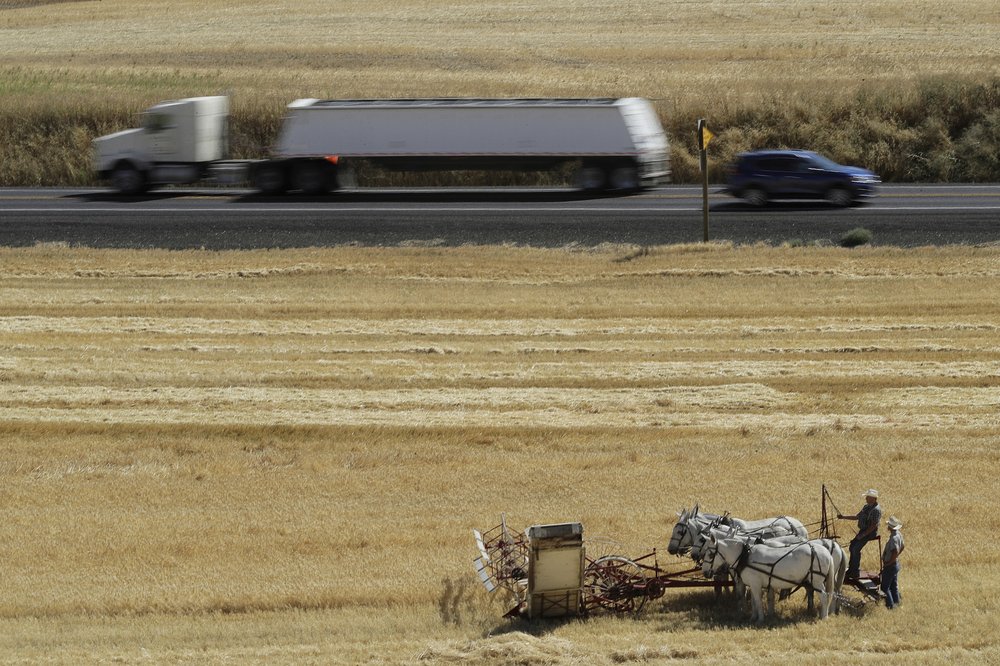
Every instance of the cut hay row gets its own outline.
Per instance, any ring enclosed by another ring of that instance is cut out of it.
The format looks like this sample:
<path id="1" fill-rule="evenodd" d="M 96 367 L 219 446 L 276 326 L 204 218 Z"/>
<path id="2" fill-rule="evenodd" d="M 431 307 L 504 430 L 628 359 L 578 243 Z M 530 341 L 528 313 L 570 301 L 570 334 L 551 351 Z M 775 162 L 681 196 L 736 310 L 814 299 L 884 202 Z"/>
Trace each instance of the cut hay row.
<path id="1" fill-rule="evenodd" d="M 15 659 L 94 660 L 449 663 L 461 658 L 493 663 L 612 663 L 694 657 L 711 661 L 921 659 L 976 662 L 999 654 L 994 631 L 1000 550 L 968 535 L 1000 529 L 995 507 L 1000 445 L 1000 326 L 995 303 L 998 248 L 867 249 L 742 247 L 606 248 L 586 252 L 508 248 L 343 248 L 225 253 L 93 250 L 45 246 L 0 252 L 0 484 L 6 514 L 0 526 L 4 580 L 0 609 L 0 652 Z M 802 601 L 789 601 L 767 632 L 743 628 L 743 611 L 719 609 L 710 593 L 672 591 L 638 618 L 606 618 L 552 625 L 537 637 L 513 633 L 472 577 L 469 529 L 507 512 L 514 523 L 583 521 L 592 534 L 611 535 L 636 552 L 663 548 L 676 509 L 695 503 L 759 515 L 777 511 L 816 520 L 822 482 L 849 511 L 863 487 L 876 486 L 908 532 L 901 612 L 837 617 L 821 625 L 806 621 Z"/>

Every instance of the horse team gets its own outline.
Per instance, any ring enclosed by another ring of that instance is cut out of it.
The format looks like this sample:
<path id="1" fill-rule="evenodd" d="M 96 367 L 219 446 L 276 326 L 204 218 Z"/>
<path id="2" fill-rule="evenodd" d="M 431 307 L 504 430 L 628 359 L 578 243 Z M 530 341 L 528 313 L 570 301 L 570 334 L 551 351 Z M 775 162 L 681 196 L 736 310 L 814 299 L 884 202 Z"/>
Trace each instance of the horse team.
<path id="1" fill-rule="evenodd" d="M 682 510 L 672 532 L 667 552 L 677 555 L 688 554 L 701 568 L 707 578 L 731 577 L 738 598 L 742 598 L 749 589 L 752 605 L 752 620 L 762 623 L 765 617 L 763 593 L 768 592 L 768 608 L 773 613 L 775 591 L 786 595 L 800 588 L 807 589 L 809 608 L 813 609 L 813 593 L 819 593 L 818 615 L 822 619 L 839 610 L 838 601 L 847 568 L 847 557 L 842 547 L 833 539 L 810 539 L 807 530 L 799 520 L 785 516 L 749 521 L 725 515 L 702 513 L 697 505 L 691 510 Z"/>

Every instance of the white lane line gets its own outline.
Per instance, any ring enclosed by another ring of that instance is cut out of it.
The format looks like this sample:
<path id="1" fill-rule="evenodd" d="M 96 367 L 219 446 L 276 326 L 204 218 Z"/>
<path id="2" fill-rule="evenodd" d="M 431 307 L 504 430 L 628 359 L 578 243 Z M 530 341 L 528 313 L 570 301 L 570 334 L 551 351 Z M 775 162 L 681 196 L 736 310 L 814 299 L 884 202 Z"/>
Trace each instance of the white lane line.
<path id="1" fill-rule="evenodd" d="M 992 206 L 879 206 L 868 208 L 864 208 L 852 209 L 852 211 L 863 213 L 875 213 L 887 211 L 989 211 L 1000 210 L 1000 205 Z"/>
<path id="2" fill-rule="evenodd" d="M 702 207 L 617 207 L 557 206 L 475 207 L 369 207 L 365 206 L 321 207 L 253 207 L 237 204 L 225 207 L 189 207 L 167 208 L 135 207 L 98 207 L 82 206 L 74 207 L 0 208 L 0 217 L 5 213 L 170 213 L 180 215 L 192 213 L 281 213 L 291 215 L 298 213 L 509 213 L 573 212 L 578 213 L 614 213 L 618 214 L 643 213 L 701 212 Z M 800 213 L 806 216 L 820 212 L 852 214 L 857 213 L 868 214 L 891 211 L 1000 211 L 1000 204 L 989 206 L 877 206 L 839 210 L 832 208 L 828 210 L 812 209 L 799 211 L 774 209 L 727 211 L 710 211 L 725 217 L 737 213 L 773 213 L 785 215 Z"/>

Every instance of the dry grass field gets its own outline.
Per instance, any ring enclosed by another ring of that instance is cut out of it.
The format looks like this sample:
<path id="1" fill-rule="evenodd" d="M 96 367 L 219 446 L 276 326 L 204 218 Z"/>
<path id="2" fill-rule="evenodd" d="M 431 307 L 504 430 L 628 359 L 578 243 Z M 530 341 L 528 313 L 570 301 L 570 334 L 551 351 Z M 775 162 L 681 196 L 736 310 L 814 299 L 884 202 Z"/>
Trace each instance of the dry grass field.
<path id="1" fill-rule="evenodd" d="M 261 155 L 272 141 L 285 104 L 298 97 L 523 96 L 641 96 L 653 99 L 674 141 L 674 176 L 684 182 L 698 177 L 692 142 L 695 119 L 706 116 L 718 133 L 713 158 L 723 162 L 737 151 L 786 143 L 812 147 L 877 168 L 886 178 L 908 180 L 995 180 L 995 147 L 1000 143 L 1000 115 L 990 112 L 1000 104 L 1000 17 L 994 0 L 871 0 L 861 3 L 823 3 L 812 0 L 676 0 L 491 2 L 440 0 L 295 0 L 213 0 L 105 0 L 43 3 L 26 0 L 0 4 L 0 184 L 85 184 L 93 181 L 88 158 L 91 138 L 133 125 L 138 111 L 162 99 L 221 93 L 233 95 L 235 150 L 239 156 Z"/>
<path id="2" fill-rule="evenodd" d="M 639 95 L 666 101 L 665 109 L 692 101 L 722 103 L 819 92 L 828 87 L 852 90 L 864 82 L 890 82 L 930 75 L 997 73 L 1000 63 L 999 20 L 994 1 L 884 0 L 850 4 L 789 0 L 632 1 L 556 0 L 517 3 L 440 0 L 372 0 L 224 1 L 176 0 L 167 5 L 153 0 L 105 0 L 85 2 L 15 2 L 20 8 L 0 12 L 0 41 L 6 70 L 22 68 L 26 75 L 20 86 L 38 93 L 49 83 L 64 94 L 99 90 L 103 99 L 140 96 L 187 95 L 232 90 L 239 100 L 283 104 L 296 96 L 410 96 Z"/>
<path id="3" fill-rule="evenodd" d="M 996 546 L 1000 405 L 1000 249 L 993 247 L 902 250 L 704 246 L 648 248 L 606 247 L 585 251 L 512 248 L 356 248 L 239 252 L 102 251 L 54 246 L 0 250 L 0 497 L 0 661 L 31 662 L 534 664 L 698 663 L 984 663 L 1000 659 L 1000 547 Z M 676 510 L 693 503 L 750 517 L 783 512 L 814 522 L 825 482 L 843 510 L 857 509 L 862 488 L 878 487 L 886 510 L 905 521 L 904 607 L 815 622 L 796 597 L 763 630 L 745 625 L 746 614 L 702 591 L 671 591 L 641 616 L 531 625 L 499 619 L 505 607 L 477 587 L 470 565 L 476 551 L 468 529 L 491 527 L 505 510 L 514 525 L 581 519 L 588 534 L 614 536 L 636 554 L 665 544 Z"/>

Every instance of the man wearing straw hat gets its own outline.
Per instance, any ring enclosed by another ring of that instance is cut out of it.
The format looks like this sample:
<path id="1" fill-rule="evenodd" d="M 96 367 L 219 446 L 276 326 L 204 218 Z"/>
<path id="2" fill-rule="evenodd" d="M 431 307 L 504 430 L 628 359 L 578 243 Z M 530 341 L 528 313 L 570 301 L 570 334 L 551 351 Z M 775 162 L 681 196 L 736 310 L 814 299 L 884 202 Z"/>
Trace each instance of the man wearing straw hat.
<path id="1" fill-rule="evenodd" d="M 856 520 L 858 525 L 858 533 L 851 541 L 849 545 L 850 557 L 846 574 L 846 578 L 858 578 L 859 572 L 862 548 L 870 541 L 878 538 L 878 529 L 881 522 L 882 511 L 878 503 L 878 491 L 874 489 L 869 489 L 862 495 L 867 502 L 858 514 L 849 516 L 838 513 L 837 519 Z"/>
<path id="2" fill-rule="evenodd" d="M 887 608 L 892 609 L 902 603 L 898 587 L 898 577 L 900 566 L 898 559 L 905 547 L 901 530 L 902 524 L 895 516 L 888 518 L 887 525 L 890 531 L 890 535 L 884 548 L 882 556 L 881 589 L 885 595 Z"/>

